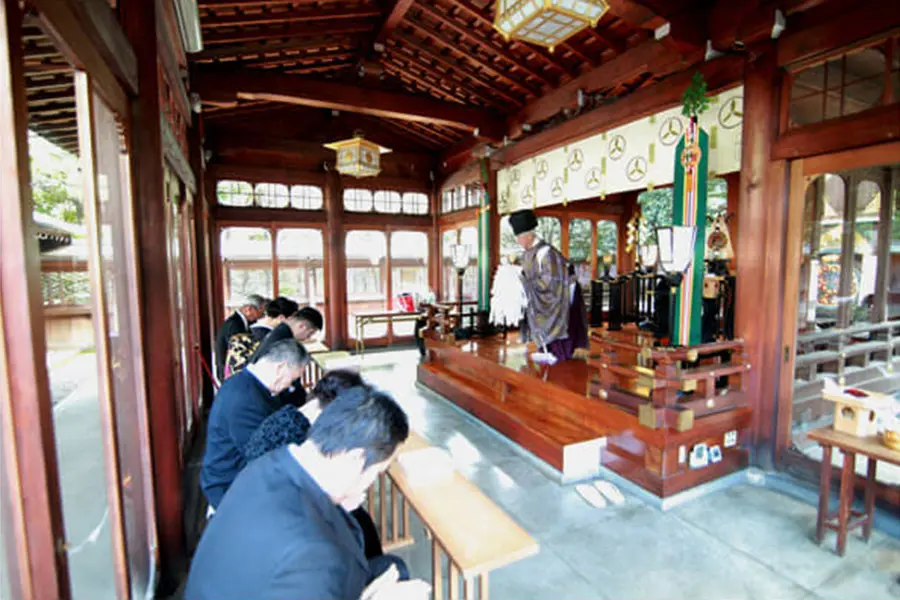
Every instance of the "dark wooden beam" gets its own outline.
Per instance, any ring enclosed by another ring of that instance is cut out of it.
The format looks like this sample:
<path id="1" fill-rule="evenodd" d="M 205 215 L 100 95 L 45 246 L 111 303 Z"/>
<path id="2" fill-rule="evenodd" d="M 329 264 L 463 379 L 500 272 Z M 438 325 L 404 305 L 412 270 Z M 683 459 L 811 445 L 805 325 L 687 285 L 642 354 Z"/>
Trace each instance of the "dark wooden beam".
<path id="1" fill-rule="evenodd" d="M 428 15 L 440 25 L 445 25 L 461 36 L 470 40 L 490 54 L 498 56 L 513 66 L 513 70 L 518 70 L 527 76 L 532 77 L 544 85 L 553 87 L 556 82 L 552 81 L 544 74 L 529 66 L 525 61 L 503 48 L 487 40 L 470 27 L 462 26 L 451 16 L 437 10 L 432 6 L 424 4 L 418 4 L 416 8 L 421 9 L 423 13 Z"/>
<path id="2" fill-rule="evenodd" d="M 237 44 L 262 40 L 273 39 L 294 38 L 306 36 L 339 35 L 344 35 L 371 31 L 375 25 L 370 21 L 351 21 L 349 22 L 325 23 L 297 23 L 284 27 L 263 28 L 251 30 L 240 30 L 224 32 L 218 31 L 205 34 L 203 40 L 205 45 L 230 44 Z"/>
<path id="3" fill-rule="evenodd" d="M 441 34 L 427 27 L 422 22 L 408 18 L 404 21 L 426 37 L 434 40 L 442 46 L 461 56 L 465 60 L 477 67 L 481 68 L 504 81 L 514 88 L 532 97 L 539 96 L 538 92 L 527 84 L 512 77 L 507 70 L 481 60 L 475 56 L 470 50 L 456 42 L 445 37 Z"/>
<path id="4" fill-rule="evenodd" d="M 417 52 L 423 60 L 432 60 L 448 69 L 452 73 L 469 78 L 472 82 L 485 88 L 490 92 L 515 105 L 520 106 L 524 104 L 522 100 L 511 95 L 501 86 L 484 78 L 479 74 L 471 70 L 467 64 L 453 60 L 451 56 L 442 55 L 438 48 L 431 48 L 420 43 L 409 35 L 395 33 L 392 40 L 401 42 L 401 48 Z M 534 95 L 525 88 L 527 93 Z"/>
<path id="5" fill-rule="evenodd" d="M 332 82 L 247 70 L 197 70 L 193 79 L 193 89 L 206 99 L 222 101 L 228 101 L 239 97 L 250 100 L 265 100 L 366 114 L 387 118 L 444 124 L 456 128 L 479 131 L 479 135 L 496 140 L 502 139 L 504 132 L 496 117 L 482 110 L 438 101 L 428 98 Z"/>
<path id="6" fill-rule="evenodd" d="M 621 19 L 631 27 L 642 29 L 653 29 L 665 23 L 665 19 L 659 15 L 652 9 L 640 3 L 633 0 L 608 0 L 609 7 L 609 12 Z"/>
<path id="7" fill-rule="evenodd" d="M 639 89 L 623 99 L 578 116 L 556 127 L 537 133 L 499 151 L 492 159 L 498 166 L 515 163 L 540 153 L 658 112 L 677 105 L 694 72 L 689 70 L 675 74 L 655 84 Z M 716 93 L 733 86 L 741 80 L 743 72 L 743 56 L 734 55 L 719 58 L 701 65 L 697 70 L 703 74 L 707 81 L 709 93 Z"/>
<path id="8" fill-rule="evenodd" d="M 856 9 L 812 27 L 794 32 L 789 31 L 778 43 L 778 66 L 798 66 L 818 60 L 823 56 L 845 46 L 856 45 L 900 32 L 900 2 L 860 2 Z"/>
<path id="9" fill-rule="evenodd" d="M 400 135 L 408 139 L 413 140 L 417 143 L 422 144 L 433 149 L 441 148 L 441 144 L 431 136 L 427 136 L 417 130 L 409 128 L 404 126 L 404 122 L 400 122 L 388 119 L 377 119 L 377 123 L 381 126 L 386 126 L 395 131 Z M 371 117 L 367 117 L 363 115 L 360 118 L 376 120 Z"/>
<path id="10" fill-rule="evenodd" d="M 268 68 L 290 64 L 299 64 L 303 65 L 338 60 L 346 60 L 355 56 L 354 52 L 347 51 L 346 49 L 340 49 L 338 50 L 328 51 L 312 54 L 283 55 L 275 57 L 271 57 L 250 61 L 242 61 L 239 67 Z"/>
<path id="11" fill-rule="evenodd" d="M 425 74 L 415 72 L 408 68 L 409 61 L 402 61 L 396 59 L 382 61 L 385 70 L 406 83 L 422 90 L 441 99 L 445 99 L 455 103 L 466 104 L 466 97 L 459 94 L 458 86 L 452 86 L 449 90 L 443 87 L 440 81 L 436 82 L 429 81 Z"/>
<path id="12" fill-rule="evenodd" d="M 205 50 L 189 56 L 192 62 L 200 62 L 218 59 L 249 56 L 263 56 L 267 54 L 282 52 L 349 47 L 353 44 L 350 37 L 316 37 L 318 38 L 291 39 L 283 42 L 273 43 L 266 43 L 244 44 L 237 46 L 224 46 Z"/>
<path id="13" fill-rule="evenodd" d="M 892 141 L 900 139 L 900 107 L 896 104 L 874 108 L 860 113 L 801 127 L 779 137 L 771 147 L 771 156 L 772 160 L 785 159 L 793 159 L 830 153 Z"/>
<path id="14" fill-rule="evenodd" d="M 252 223 L 272 223 L 311 224 L 325 224 L 327 215 L 322 211 L 299 210 L 291 208 L 280 209 L 251 207 L 233 207 L 216 205 L 211 209 L 215 221 L 220 224 L 231 223 L 243 224 Z M 325 172 L 318 175 L 320 180 L 324 180 Z M 265 182 L 272 182 L 281 181 L 272 179 Z M 321 187 L 321 183 L 317 184 Z"/>
<path id="15" fill-rule="evenodd" d="M 609 88 L 630 80 L 646 72 L 658 72 L 662 70 L 686 66 L 680 57 L 672 53 L 666 46 L 655 40 L 650 40 L 580 76 L 530 103 L 512 120 L 510 129 L 511 137 L 519 137 L 522 125 L 536 123 L 550 118 L 563 109 L 576 107 L 578 91 L 582 90 L 587 93 Z M 693 57 L 694 62 L 699 61 L 702 56 Z"/>
<path id="16" fill-rule="evenodd" d="M 293 68 L 283 71 L 287 74 L 292 75 L 311 74 L 327 72 L 352 68 L 356 63 L 352 61 L 344 60 L 344 61 L 332 64 L 313 66 L 308 66 L 297 68 Z"/>
<path id="17" fill-rule="evenodd" d="M 453 173 L 464 165 L 470 162 L 474 159 L 474 153 L 485 148 L 486 144 L 473 137 L 462 140 L 444 151 L 439 160 L 441 173 Z"/>
<path id="18" fill-rule="evenodd" d="M 201 28 L 208 29 L 223 27 L 234 27 L 257 26 L 301 22 L 331 21 L 349 19 L 366 19 L 380 16 L 380 11 L 372 8 L 343 8 L 345 9 L 324 11 L 320 9 L 297 11 L 292 10 L 275 12 L 268 12 L 211 17 L 204 17 L 201 21 Z"/>
<path id="19" fill-rule="evenodd" d="M 238 0 L 198 0 L 198 8 L 203 9 L 222 9 L 226 8 L 233 9 L 242 9 L 250 7 L 268 7 L 284 5 L 308 5 L 312 6 L 332 2 L 343 2 L 343 0 L 316 0 L 315 2 L 307 0 Z"/>
<path id="20" fill-rule="evenodd" d="M 390 10 L 384 20 L 374 40 L 373 45 L 378 44 L 384 44 L 391 36 L 394 31 L 404 19 L 407 12 L 413 4 L 415 0 L 393 0 Z"/>

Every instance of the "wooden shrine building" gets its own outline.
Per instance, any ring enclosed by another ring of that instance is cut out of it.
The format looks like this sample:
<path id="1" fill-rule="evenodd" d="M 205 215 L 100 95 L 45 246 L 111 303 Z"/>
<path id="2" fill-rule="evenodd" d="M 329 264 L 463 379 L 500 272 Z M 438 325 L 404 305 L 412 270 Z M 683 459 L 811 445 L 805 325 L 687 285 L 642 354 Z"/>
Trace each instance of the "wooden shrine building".
<path id="1" fill-rule="evenodd" d="M 895 394 L 900 385 L 900 3 L 888 0 L 607 0 L 601 17 L 560 42 L 544 46 L 504 35 L 494 25 L 501 1 L 473 0 L 0 0 L 0 405 L 2 409 L 2 569 L 12 598 L 74 598 L 78 557 L 67 544 L 67 478 L 87 478 L 105 499 L 113 542 L 107 576 L 117 598 L 146 597 L 176 590 L 187 556 L 188 470 L 215 390 L 209 374 L 219 324 L 251 294 L 286 296 L 324 313 L 323 344 L 336 351 L 415 343 L 413 320 L 398 318 L 401 294 L 416 296 L 426 314 L 418 381 L 507 436 L 570 481 L 605 469 L 661 501 L 752 466 L 815 482 L 819 457 L 803 432 L 829 421 L 833 407 L 821 394 L 831 384 Z M 532 364 L 516 333 L 486 329 L 494 272 L 520 252 L 506 219 L 521 207 L 537 211 L 540 234 L 573 264 L 591 314 L 591 347 L 577 359 L 548 367 Z M 657 226 L 707 224 L 726 228 L 730 253 L 719 259 L 712 334 L 687 344 L 649 327 L 664 304 L 649 254 Z M 707 106 L 695 123 L 703 144 L 700 212 L 687 224 L 673 208 L 684 198 L 682 148 L 691 120 L 681 113 L 685 92 L 702 81 Z M 65 405 L 88 376 L 101 419 L 94 437 L 68 439 Z M 70 446 L 93 451 L 100 467 L 89 472 L 73 467 Z M 878 501 L 900 506 L 898 482 L 882 481 Z M 454 264 L 456 246 L 468 248 L 468 263 Z"/>

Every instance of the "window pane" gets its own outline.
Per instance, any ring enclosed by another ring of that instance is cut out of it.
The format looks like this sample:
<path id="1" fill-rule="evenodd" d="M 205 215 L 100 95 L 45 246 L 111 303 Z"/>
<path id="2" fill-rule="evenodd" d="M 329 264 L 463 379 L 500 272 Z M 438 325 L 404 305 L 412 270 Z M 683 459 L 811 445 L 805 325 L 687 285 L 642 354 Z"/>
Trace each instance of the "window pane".
<path id="1" fill-rule="evenodd" d="M 891 230 L 890 262 L 888 278 L 888 284 L 887 313 L 890 319 L 900 318 L 900 187 L 896 187 L 900 182 L 900 175 L 895 171 L 900 167 L 894 166 L 895 172 L 893 179 L 893 188 L 891 192 L 893 205 L 892 209 Z M 895 47 L 895 59 L 899 60 L 900 48 L 900 42 Z"/>
<path id="2" fill-rule="evenodd" d="M 854 276 L 853 287 L 851 291 L 853 304 L 850 319 L 851 323 L 872 322 L 876 286 L 879 219 L 882 199 L 880 187 L 875 182 L 863 180 L 857 184 L 856 210 L 853 261 Z"/>
<path id="3" fill-rule="evenodd" d="M 544 240 L 559 250 L 562 244 L 561 237 L 561 225 L 559 219 L 552 217 L 538 217 L 536 233 Z"/>
<path id="4" fill-rule="evenodd" d="M 456 301 L 457 297 L 457 282 L 455 269 L 453 265 L 451 247 L 458 242 L 459 231 L 455 229 L 443 231 L 442 238 L 442 273 L 443 301 L 447 302 Z"/>
<path id="5" fill-rule="evenodd" d="M 569 238 L 568 259 L 575 268 L 577 277 L 583 289 L 587 289 L 592 276 L 591 254 L 592 236 L 592 224 L 590 220 L 584 219 L 569 219 Z"/>
<path id="6" fill-rule="evenodd" d="M 263 208 L 286 208 L 290 201 L 290 195 L 287 186 L 282 184 L 264 183 L 256 184 L 255 191 L 255 197 L 256 205 Z"/>
<path id="7" fill-rule="evenodd" d="M 477 283 L 478 279 L 478 232 L 476 227 L 465 227 L 460 230 L 460 244 L 468 246 L 470 259 L 469 262 L 469 268 L 466 269 L 463 280 L 463 301 L 478 301 L 478 295 Z"/>
<path id="8" fill-rule="evenodd" d="M 371 191 L 364 189 L 346 189 L 344 192 L 344 206 L 345 210 L 355 212 L 370 212 L 373 208 L 373 199 Z"/>
<path id="9" fill-rule="evenodd" d="M 502 216 L 500 223 L 500 243 L 501 259 L 504 257 L 511 261 L 517 261 L 522 254 L 523 250 L 516 240 L 516 237 L 509 223 L 509 216 Z"/>
<path id="10" fill-rule="evenodd" d="M 374 195 L 374 207 L 377 212 L 388 213 L 394 214 L 401 212 L 401 197 L 398 192 L 390 191 L 377 191 Z"/>
<path id="11" fill-rule="evenodd" d="M 253 188 L 249 183 L 236 181 L 222 180 L 217 183 L 217 197 L 219 205 L 228 206 L 237 206 L 242 207 L 247 206 L 251 206 L 253 202 Z"/>
<path id="12" fill-rule="evenodd" d="M 386 269 L 387 265 L 386 256 L 387 243 L 385 233 L 378 231 L 351 231 L 346 234 L 345 246 L 347 270 L 348 330 L 350 339 L 356 339 L 355 314 L 370 311 L 387 311 Z M 387 326 L 382 324 L 366 326 L 364 334 L 366 338 L 384 337 L 387 333 Z"/>
<path id="13" fill-rule="evenodd" d="M 259 294 L 269 298 L 273 295 L 271 234 L 268 229 L 240 227 L 231 227 L 222 229 L 221 236 L 220 249 L 223 266 L 225 308 L 227 314 L 238 308 L 250 294 Z"/>
<path id="14" fill-rule="evenodd" d="M 402 211 L 406 214 L 413 214 L 424 215 L 429 213 L 429 203 L 427 194 L 417 193 L 412 193 L 408 192 L 403 194 L 402 201 L 403 208 Z"/>
<path id="15" fill-rule="evenodd" d="M 448 190 L 443 192 L 442 197 L 441 211 L 443 215 L 452 211 L 452 194 L 450 190 Z"/>
<path id="16" fill-rule="evenodd" d="M 321 210 L 323 207 L 323 193 L 320 187 L 305 185 L 293 185 L 290 194 L 291 205 L 294 209 L 303 210 Z"/>
<path id="17" fill-rule="evenodd" d="M 323 236 L 321 230 L 314 229 L 288 228 L 278 230 L 276 234 L 276 249 L 278 260 L 279 271 L 277 296 L 285 296 L 297 302 L 301 306 L 313 306 L 325 315 L 324 265 Z M 325 328 L 317 337 L 324 340 Z"/>
<path id="18" fill-rule="evenodd" d="M 617 226 L 615 222 L 609 221 L 599 221 L 597 224 L 597 265 L 598 275 L 602 273 L 604 269 L 604 257 L 608 257 L 611 259 L 610 266 L 610 274 L 614 277 L 617 273 L 617 257 L 618 237 Z"/>
<path id="19" fill-rule="evenodd" d="M 465 191 L 462 187 L 453 189 L 453 211 L 465 209 L 466 205 L 466 200 Z"/>
<path id="20" fill-rule="evenodd" d="M 423 232 L 400 231 L 391 233 L 392 296 L 395 298 L 402 293 L 408 293 L 420 298 L 429 292 L 428 278 L 428 235 Z M 393 324 L 393 334 L 400 336 L 408 336 L 414 333 L 414 323 L 410 322 Z"/>

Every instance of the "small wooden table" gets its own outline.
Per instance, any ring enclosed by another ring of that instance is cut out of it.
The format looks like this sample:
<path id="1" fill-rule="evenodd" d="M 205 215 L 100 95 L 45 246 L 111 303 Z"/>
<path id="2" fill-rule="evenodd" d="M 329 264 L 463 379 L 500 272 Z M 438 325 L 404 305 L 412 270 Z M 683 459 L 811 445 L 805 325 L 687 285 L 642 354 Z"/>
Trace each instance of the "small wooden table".
<path id="1" fill-rule="evenodd" d="M 354 313 L 356 335 L 355 336 L 355 345 L 357 354 L 363 354 L 365 351 L 364 332 L 367 325 L 374 324 L 391 324 L 397 322 L 414 322 L 423 316 L 418 312 L 380 311 L 367 311 Z"/>
<path id="2" fill-rule="evenodd" d="M 816 541 L 821 544 L 826 528 L 837 532 L 837 554 L 844 557 L 848 532 L 859 527 L 863 527 L 863 538 L 867 543 L 870 538 L 874 520 L 874 509 L 877 462 L 880 460 L 900 466 L 900 453 L 883 445 L 877 436 L 859 437 L 835 431 L 831 427 L 812 430 L 807 434 L 810 439 L 819 443 L 823 449 L 820 476 L 820 491 L 816 532 Z M 836 515 L 829 514 L 829 508 L 832 462 L 832 450 L 835 446 L 844 453 L 844 458 L 840 481 L 839 507 Z M 856 454 L 865 456 L 867 460 L 867 476 L 865 490 L 865 508 L 863 512 L 852 510 L 854 491 Z"/>

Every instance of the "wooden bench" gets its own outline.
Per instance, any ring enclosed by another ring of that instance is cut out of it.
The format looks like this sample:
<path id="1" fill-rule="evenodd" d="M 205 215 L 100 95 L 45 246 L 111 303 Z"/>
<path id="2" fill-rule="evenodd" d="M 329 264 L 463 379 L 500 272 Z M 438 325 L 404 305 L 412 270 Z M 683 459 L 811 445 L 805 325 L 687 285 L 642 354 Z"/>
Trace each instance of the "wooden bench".
<path id="1" fill-rule="evenodd" d="M 448 479 L 438 482 L 416 482 L 396 460 L 388 470 L 369 491 L 368 508 L 380 531 L 385 551 L 414 543 L 409 524 L 409 509 L 413 510 L 422 520 L 432 547 L 432 576 L 433 598 L 444 599 L 444 579 L 443 554 L 448 556 L 448 596 L 450 600 L 460 600 L 460 577 L 463 582 L 464 598 L 474 600 L 477 588 L 480 600 L 489 600 L 489 572 L 539 553 L 539 544 L 490 499 L 456 470 Z M 398 455 L 431 447 L 419 436 L 413 432 L 399 451 Z"/>

